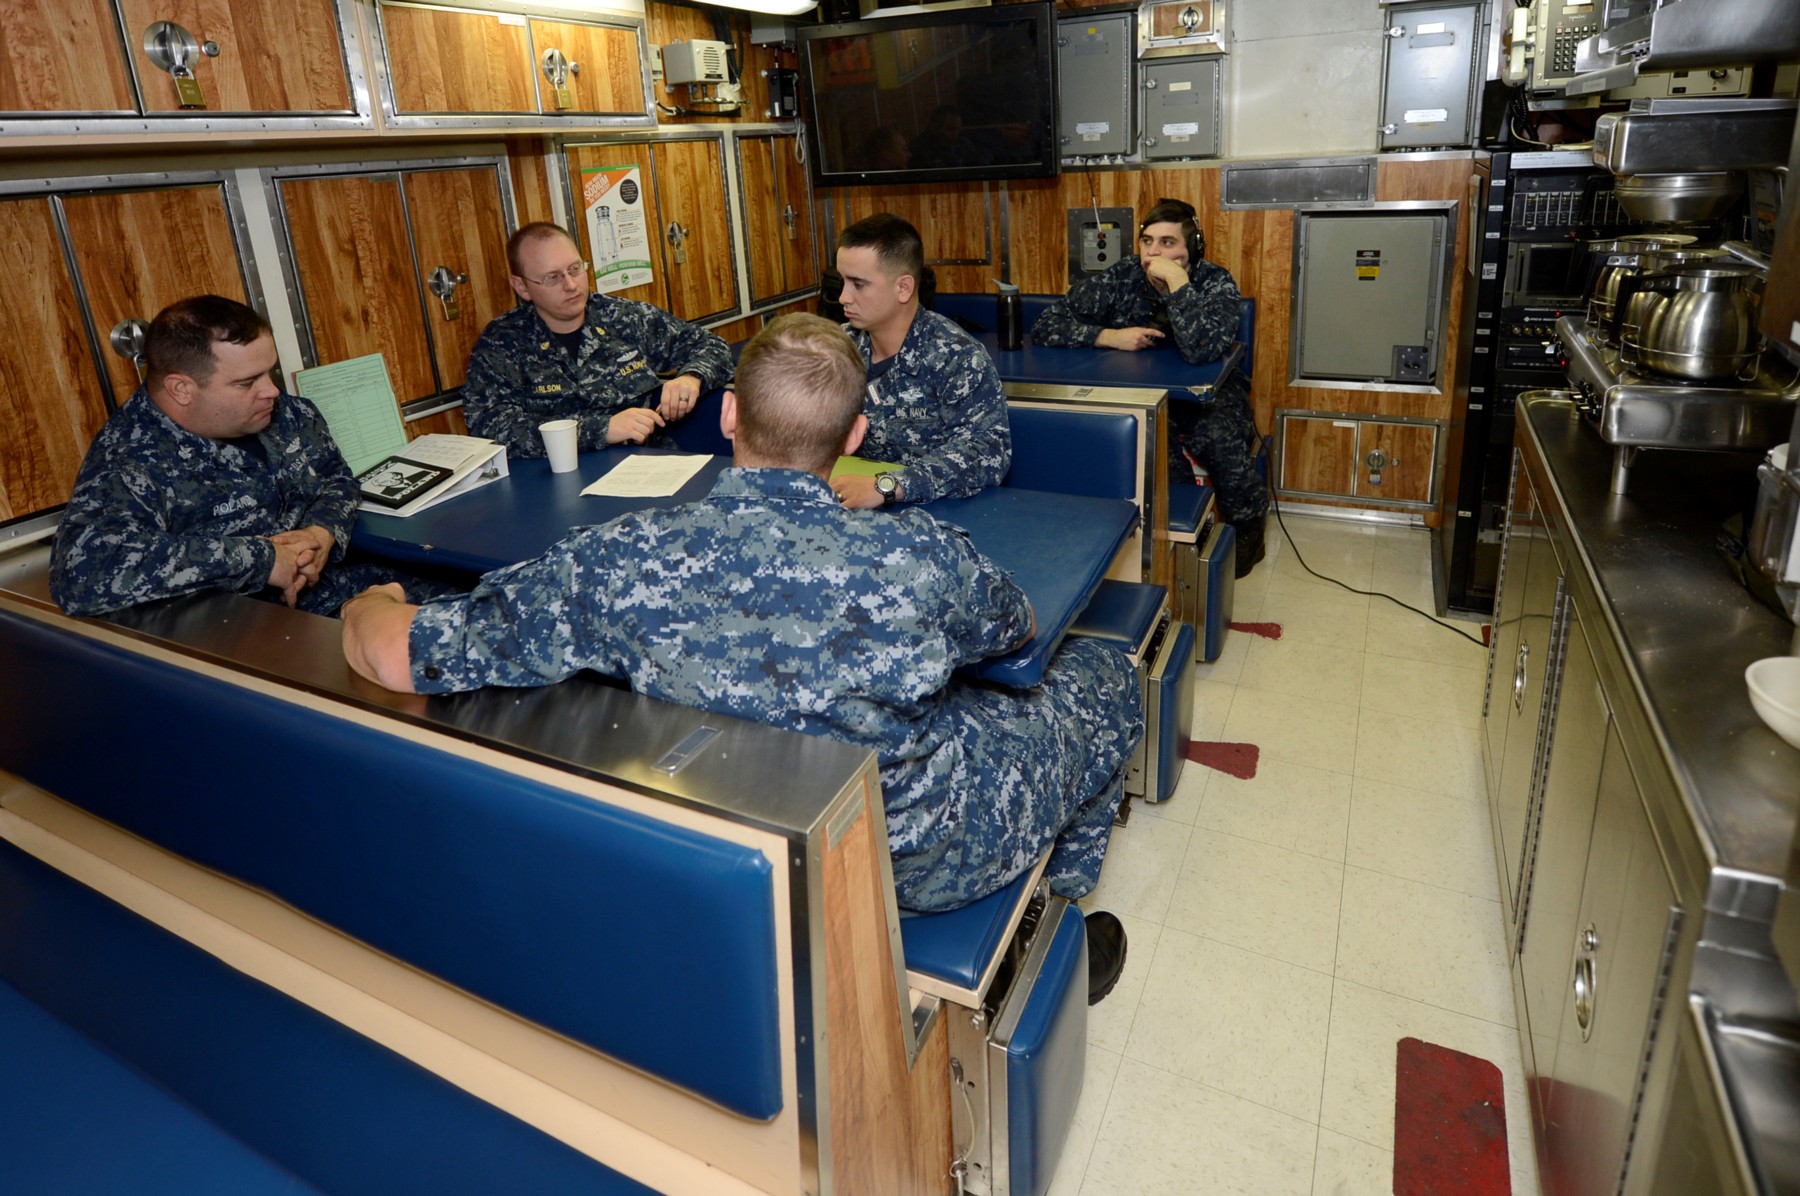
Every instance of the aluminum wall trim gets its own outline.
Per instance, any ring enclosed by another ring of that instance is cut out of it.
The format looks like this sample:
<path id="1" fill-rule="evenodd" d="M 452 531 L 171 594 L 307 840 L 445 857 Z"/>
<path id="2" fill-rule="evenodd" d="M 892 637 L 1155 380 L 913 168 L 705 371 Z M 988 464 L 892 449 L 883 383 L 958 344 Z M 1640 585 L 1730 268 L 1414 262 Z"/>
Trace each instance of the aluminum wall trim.
<path id="1" fill-rule="evenodd" d="M 396 173 L 395 180 L 401 211 L 409 257 L 414 266 L 413 277 L 416 306 L 425 330 L 435 395 L 443 395 L 446 390 L 440 368 L 437 343 L 438 335 L 431 317 L 424 280 L 423 263 L 419 255 L 413 219 L 403 173 Z"/>
<path id="2" fill-rule="evenodd" d="M 61 194 L 52 194 L 48 199 L 54 225 L 72 287 L 90 354 L 90 363 L 96 372 L 103 404 L 109 416 L 119 410 L 113 395 L 111 381 L 105 365 L 104 348 L 93 319 L 91 304 L 74 251 Z"/>
<path id="3" fill-rule="evenodd" d="M 263 170 L 262 175 L 266 205 L 275 224 L 277 255 L 290 310 L 293 315 L 301 359 L 301 369 L 309 368 L 317 363 L 317 355 L 311 321 L 298 275 L 296 256 L 292 245 L 291 226 L 284 199 L 273 171 Z"/>

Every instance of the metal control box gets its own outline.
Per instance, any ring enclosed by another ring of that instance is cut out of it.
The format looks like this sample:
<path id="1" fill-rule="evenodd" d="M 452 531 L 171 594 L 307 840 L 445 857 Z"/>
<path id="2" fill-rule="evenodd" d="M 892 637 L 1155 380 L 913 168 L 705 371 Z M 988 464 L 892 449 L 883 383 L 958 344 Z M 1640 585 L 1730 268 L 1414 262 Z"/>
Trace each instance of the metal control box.
<path id="1" fill-rule="evenodd" d="M 1221 61 L 1217 56 L 1146 59 L 1141 62 L 1143 128 L 1141 157 L 1148 160 L 1218 156 L 1220 152 L 1220 113 Z"/>
<path id="2" fill-rule="evenodd" d="M 1058 22 L 1059 127 L 1062 157 L 1130 154 L 1136 149 L 1134 123 L 1135 109 L 1136 23 L 1134 14 L 1127 12 L 1087 17 L 1062 17 Z"/>
<path id="3" fill-rule="evenodd" d="M 1450 221 L 1455 205 L 1404 203 L 1360 212 L 1300 210 L 1296 215 L 1292 369 L 1294 381 L 1323 380 L 1378 385 L 1430 385 L 1436 382 L 1440 366 L 1443 305 L 1454 238 Z"/>
<path id="4" fill-rule="evenodd" d="M 662 49 L 663 81 L 666 85 L 725 83 L 729 81 L 728 44 L 719 41 L 694 39 L 696 40 L 672 42 Z"/>
<path id="5" fill-rule="evenodd" d="M 1134 212 L 1128 207 L 1070 208 L 1067 212 L 1069 254 L 1069 276 L 1071 281 L 1083 274 L 1103 272 L 1123 258 L 1132 256 L 1135 250 Z"/>
<path id="6" fill-rule="evenodd" d="M 1475 112 L 1482 74 L 1483 5 L 1476 0 L 1456 4 L 1429 3 L 1389 5 L 1385 11 L 1388 24 L 1383 67 L 1382 111 L 1379 146 L 1385 150 L 1472 145 Z"/>

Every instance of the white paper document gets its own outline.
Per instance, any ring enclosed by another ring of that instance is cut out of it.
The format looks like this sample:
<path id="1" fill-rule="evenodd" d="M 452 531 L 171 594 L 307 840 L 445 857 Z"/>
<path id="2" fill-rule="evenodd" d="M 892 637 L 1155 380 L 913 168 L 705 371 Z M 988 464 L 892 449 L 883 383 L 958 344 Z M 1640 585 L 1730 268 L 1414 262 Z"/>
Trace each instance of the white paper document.
<path id="1" fill-rule="evenodd" d="M 582 491 L 582 495 L 633 498 L 673 496 L 702 469 L 711 458 L 708 454 L 680 455 L 634 454 Z"/>

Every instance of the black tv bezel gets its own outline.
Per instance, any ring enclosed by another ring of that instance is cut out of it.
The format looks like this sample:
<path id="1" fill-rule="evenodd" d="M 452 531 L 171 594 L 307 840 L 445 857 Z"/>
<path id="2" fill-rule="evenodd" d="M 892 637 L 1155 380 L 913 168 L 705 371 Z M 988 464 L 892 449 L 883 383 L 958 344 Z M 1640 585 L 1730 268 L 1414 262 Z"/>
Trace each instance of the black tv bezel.
<path id="1" fill-rule="evenodd" d="M 961 7 L 848 22 L 799 27 L 796 34 L 809 170 L 814 187 L 827 187 L 972 182 L 1055 177 L 1060 173 L 1061 153 L 1057 107 L 1059 92 L 1056 46 L 1057 24 L 1053 4 L 1041 2 L 980 7 Z M 1040 74 L 1045 81 L 1039 114 L 1044 133 L 1042 153 L 1037 161 L 1000 166 L 936 167 L 888 171 L 823 171 L 810 50 L 810 42 L 913 28 L 1012 23 L 1028 16 L 1037 23 Z"/>

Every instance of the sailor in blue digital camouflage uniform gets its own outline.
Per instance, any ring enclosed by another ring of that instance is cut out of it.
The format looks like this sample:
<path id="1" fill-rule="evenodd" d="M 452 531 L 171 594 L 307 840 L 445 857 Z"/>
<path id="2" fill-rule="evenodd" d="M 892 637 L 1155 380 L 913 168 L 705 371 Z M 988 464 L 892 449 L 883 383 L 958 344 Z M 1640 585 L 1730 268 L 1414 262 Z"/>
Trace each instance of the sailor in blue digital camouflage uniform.
<path id="1" fill-rule="evenodd" d="M 591 450 L 620 442 L 668 446 L 663 426 L 690 413 L 703 392 L 728 382 L 733 368 L 729 347 L 717 336 L 647 304 L 588 292 L 588 268 L 575 241 L 557 225 L 540 222 L 525 225 L 508 240 L 510 284 L 525 304 L 491 321 L 472 349 L 463 390 L 464 415 L 471 433 L 501 442 L 516 457 L 542 457 L 546 453 L 538 430 L 541 423 L 566 418 L 578 421 L 578 447 Z"/>
<path id="2" fill-rule="evenodd" d="M 358 487 L 317 409 L 304 398 L 282 393 L 270 376 L 278 358 L 268 324 L 254 310 L 233 300 L 209 295 L 182 300 L 156 315 L 145 337 L 146 381 L 111 417 L 88 448 L 55 538 L 49 579 L 52 596 L 71 615 L 99 614 L 166 597 L 208 590 L 236 591 L 328 615 L 367 586 L 396 580 L 420 600 L 457 591 L 377 566 L 342 564 L 358 501 Z"/>
<path id="3" fill-rule="evenodd" d="M 891 214 L 877 214 L 849 226 L 839 237 L 836 264 L 845 284 L 840 299 L 870 381 L 864 409 L 870 428 L 857 456 L 901 467 L 875 476 L 842 475 L 832 482 L 843 503 L 854 508 L 967 496 L 1002 482 L 1011 465 L 1011 441 L 1005 399 L 997 372 L 985 349 L 951 320 L 920 307 L 918 290 L 924 267 L 922 240 L 912 224 Z"/>
<path id="4" fill-rule="evenodd" d="M 1047 873 L 1053 891 L 1074 899 L 1098 881 L 1129 757 L 1144 728 L 1136 673 L 1120 650 L 1096 640 L 1070 640 L 1054 656 L 1039 687 L 1019 691 L 957 678 L 958 667 L 1017 647 L 1033 632 L 1033 613 L 1023 592 L 957 529 L 920 510 L 856 511 L 835 502 L 825 480 L 840 453 L 855 448 L 864 434 L 862 365 L 844 332 L 818 316 L 790 315 L 773 322 L 744 350 L 721 426 L 734 439 L 735 463 L 701 502 L 634 513 L 575 533 L 538 559 L 488 574 L 469 596 L 415 609 L 390 586 L 372 590 L 345 607 L 344 654 L 355 671 L 392 689 L 428 693 L 552 683 L 585 669 L 627 678 L 640 694 L 869 747 L 878 753 L 897 896 L 915 911 L 953 909 L 996 890 L 1051 852 Z M 1110 990 L 1124 959 L 1123 930 L 1109 913 L 1089 915 L 1091 998 Z"/>
<path id="5" fill-rule="evenodd" d="M 1192 205 L 1164 198 L 1150 209 L 1140 227 L 1138 257 L 1123 259 L 1099 274 L 1085 276 L 1035 322 L 1030 333 L 1034 343 L 1050 347 L 1094 346 L 1131 351 L 1155 347 L 1171 336 L 1184 359 L 1196 365 L 1220 359 L 1237 338 L 1240 293 L 1228 270 L 1203 259 L 1204 243 Z M 1263 530 L 1268 504 L 1267 485 L 1254 468 L 1254 449 L 1258 436 L 1250 406 L 1247 380 L 1236 371 L 1219 386 L 1208 406 L 1172 401 L 1171 414 L 1177 435 L 1171 446 L 1171 477 L 1178 479 L 1192 469 L 1175 455 L 1183 451 L 1208 471 L 1223 515 L 1236 529 L 1236 574 L 1242 578 L 1264 554 Z"/>

